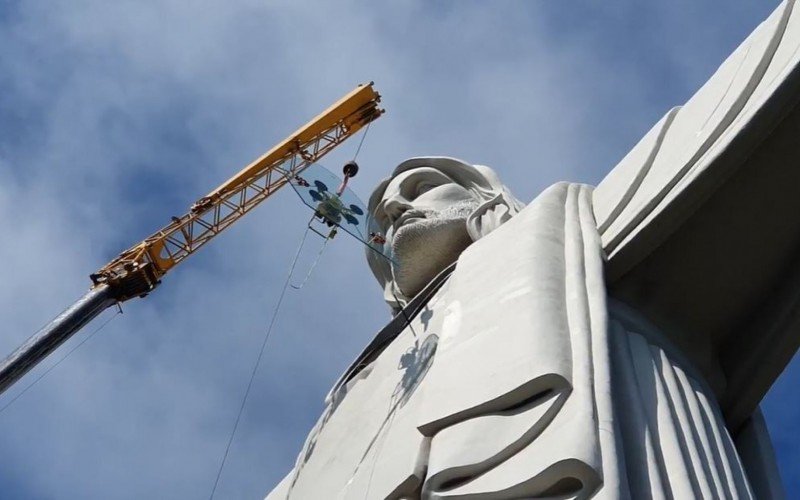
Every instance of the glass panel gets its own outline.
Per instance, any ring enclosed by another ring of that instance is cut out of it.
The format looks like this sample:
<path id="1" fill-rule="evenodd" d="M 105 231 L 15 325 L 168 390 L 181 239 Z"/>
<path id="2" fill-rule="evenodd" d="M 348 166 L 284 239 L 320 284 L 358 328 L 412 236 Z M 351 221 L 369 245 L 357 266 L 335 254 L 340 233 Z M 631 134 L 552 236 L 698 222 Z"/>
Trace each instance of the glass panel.
<path id="1" fill-rule="evenodd" d="M 311 164 L 298 176 L 289 181 L 294 190 L 300 197 L 304 204 L 314 210 L 316 220 L 330 227 L 337 226 L 386 258 L 392 261 L 389 249 L 378 226 L 369 216 L 365 205 L 348 186 L 338 195 L 342 182 L 340 178 L 319 164 Z"/>

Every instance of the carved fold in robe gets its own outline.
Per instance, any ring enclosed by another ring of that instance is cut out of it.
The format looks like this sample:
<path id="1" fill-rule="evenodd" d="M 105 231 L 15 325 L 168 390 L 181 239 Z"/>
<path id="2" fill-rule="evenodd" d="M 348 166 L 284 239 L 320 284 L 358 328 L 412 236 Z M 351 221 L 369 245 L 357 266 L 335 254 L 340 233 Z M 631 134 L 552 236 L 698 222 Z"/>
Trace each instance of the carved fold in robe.
<path id="1" fill-rule="evenodd" d="M 659 334 L 621 304 L 609 308 L 603 276 L 603 256 L 590 202 L 591 187 L 559 183 L 547 190 L 514 218 L 464 251 L 448 281 L 412 312 L 411 323 L 387 343 L 386 332 L 348 371 L 329 397 L 329 405 L 305 444 L 294 470 L 268 498 L 448 498 L 469 499 L 556 498 L 689 498 L 724 492 L 721 497 L 750 498 L 747 481 L 711 393 L 681 356 L 666 355 L 669 347 Z"/>
<path id="2" fill-rule="evenodd" d="M 609 456 L 615 454 L 611 430 L 611 411 L 609 398 L 596 399 L 594 379 L 607 393 L 609 382 L 605 294 L 602 276 L 602 257 L 590 203 L 591 190 L 586 186 L 559 184 L 545 191 L 516 217 L 467 249 L 460 258 L 448 289 L 449 303 L 435 360 L 425 384 L 419 430 L 432 438 L 425 490 L 433 497 L 451 498 L 496 493 L 505 498 L 554 495 L 575 490 L 594 491 L 602 480 L 602 447 L 607 447 Z M 593 354 L 606 361 L 593 362 Z M 601 424 L 607 432 L 599 433 Z"/>

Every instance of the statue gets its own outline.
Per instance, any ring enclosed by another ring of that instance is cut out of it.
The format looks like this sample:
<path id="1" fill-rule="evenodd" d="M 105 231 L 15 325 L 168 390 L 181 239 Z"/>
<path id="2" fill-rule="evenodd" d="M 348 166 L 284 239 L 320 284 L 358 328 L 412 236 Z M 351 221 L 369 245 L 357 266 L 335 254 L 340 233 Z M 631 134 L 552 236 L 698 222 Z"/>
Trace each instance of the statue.
<path id="1" fill-rule="evenodd" d="M 502 185 L 492 169 L 442 157 L 408 159 L 372 192 L 368 209 L 385 231 L 384 257 L 370 250 L 367 258 L 394 316 L 330 390 L 324 413 L 310 433 L 295 466 L 267 499 L 306 498 L 783 498 L 770 440 L 757 404 L 800 344 L 796 311 L 800 304 L 800 262 L 795 258 L 800 239 L 799 171 L 792 166 L 800 154 L 800 15 L 787 0 L 741 45 L 685 107 L 672 109 L 596 187 L 562 182 L 547 189 L 525 207 Z"/>

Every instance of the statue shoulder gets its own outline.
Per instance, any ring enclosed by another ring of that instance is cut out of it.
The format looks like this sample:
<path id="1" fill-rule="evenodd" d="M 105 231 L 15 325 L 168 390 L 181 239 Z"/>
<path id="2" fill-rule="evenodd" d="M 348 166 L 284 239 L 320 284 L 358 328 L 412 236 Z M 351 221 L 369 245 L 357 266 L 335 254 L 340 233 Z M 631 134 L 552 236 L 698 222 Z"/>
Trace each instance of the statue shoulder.
<path id="1" fill-rule="evenodd" d="M 773 133 L 799 97 L 800 25 L 800 9 L 793 8 L 794 2 L 783 2 L 723 63 L 710 79 L 685 104 L 669 110 L 599 184 L 593 196 L 594 210 L 604 247 L 612 262 L 612 278 L 623 273 L 633 260 L 650 251 L 693 213 L 693 209 L 714 193 L 724 181 L 748 161 L 747 153 Z"/>
<path id="2" fill-rule="evenodd" d="M 800 182 L 800 172 L 795 166 L 800 158 L 800 144 L 797 140 L 800 117 L 800 9 L 787 0 L 747 38 L 685 105 L 670 110 L 599 184 L 593 194 L 593 210 L 606 257 L 606 279 L 610 293 L 658 323 L 684 351 L 702 352 L 709 365 L 721 365 L 723 382 L 715 390 L 730 426 L 738 427 L 754 408 L 798 347 L 797 322 L 788 320 L 779 312 L 798 306 L 796 296 L 800 273 L 796 250 L 800 237 L 800 220 L 788 214 L 800 213 L 800 200 L 795 191 Z"/>

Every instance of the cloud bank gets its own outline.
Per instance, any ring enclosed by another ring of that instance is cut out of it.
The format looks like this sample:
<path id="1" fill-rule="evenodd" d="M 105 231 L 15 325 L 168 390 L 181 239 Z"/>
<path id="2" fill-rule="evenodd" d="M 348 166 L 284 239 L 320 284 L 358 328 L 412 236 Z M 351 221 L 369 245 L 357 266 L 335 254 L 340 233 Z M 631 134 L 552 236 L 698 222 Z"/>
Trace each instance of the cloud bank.
<path id="1" fill-rule="evenodd" d="M 670 106 L 684 102 L 774 6 L 743 2 L 583 5 L 554 2 L 409 2 L 381 5 L 370 2 L 146 1 L 45 1 L 0 4 L 0 228 L 4 283 L 0 290 L 0 313 L 5 320 L 0 352 L 7 353 L 89 288 L 88 274 L 189 207 L 191 203 L 360 82 L 375 80 L 388 113 L 371 128 L 359 161 L 363 168 L 353 187 L 364 195 L 399 162 L 410 156 L 443 154 L 493 166 L 520 199 L 530 199 L 555 180 L 597 183 Z M 150 298 L 126 303 L 125 312 L 0 415 L 0 498 L 82 499 L 207 498 L 266 324 L 309 213 L 288 190 L 277 195 L 175 271 Z M 333 380 L 386 320 L 386 310 L 357 243 L 341 237 L 333 243 L 308 287 L 287 297 L 221 481 L 217 498 L 260 498 L 289 470 Z M 800 445 L 793 428 L 800 410 L 787 393 L 800 379 L 800 370 L 793 364 L 765 403 L 789 491 L 800 494 L 800 482 L 788 473 L 797 468 Z M 355 152 L 356 142 L 343 145 L 323 162 L 335 170 Z M 88 328 L 35 371 L 39 374 L 92 330 Z"/>

